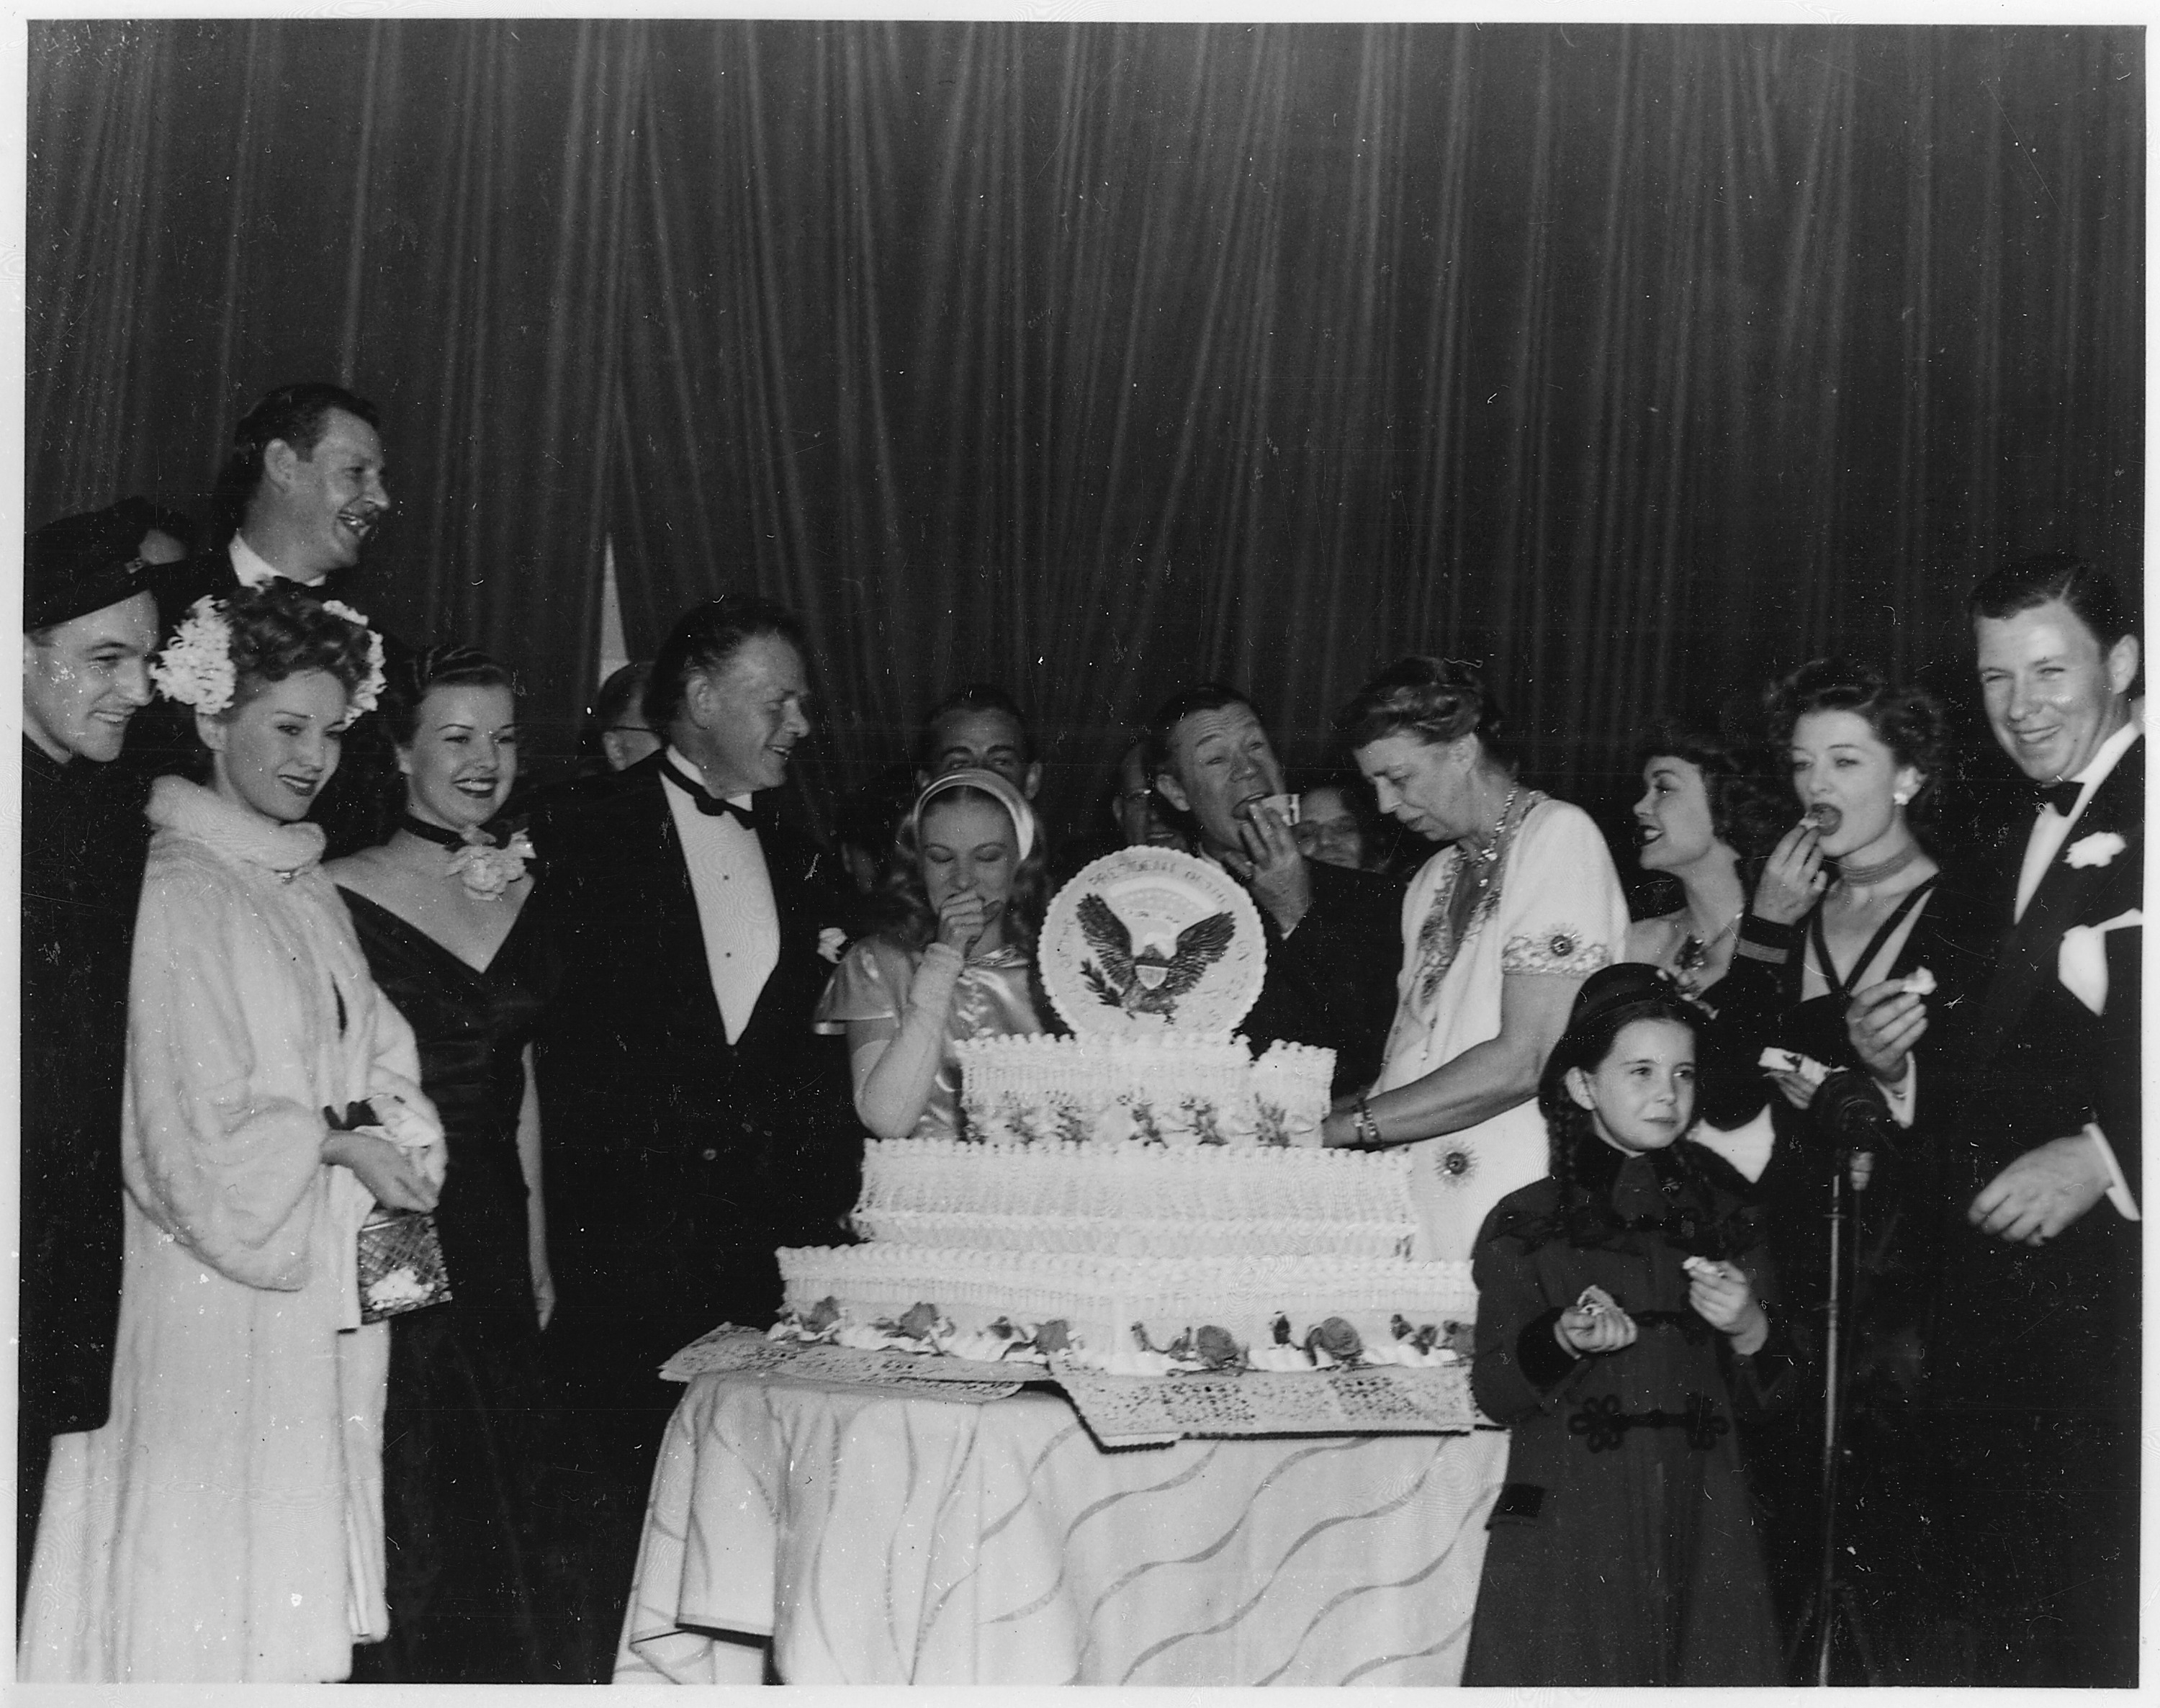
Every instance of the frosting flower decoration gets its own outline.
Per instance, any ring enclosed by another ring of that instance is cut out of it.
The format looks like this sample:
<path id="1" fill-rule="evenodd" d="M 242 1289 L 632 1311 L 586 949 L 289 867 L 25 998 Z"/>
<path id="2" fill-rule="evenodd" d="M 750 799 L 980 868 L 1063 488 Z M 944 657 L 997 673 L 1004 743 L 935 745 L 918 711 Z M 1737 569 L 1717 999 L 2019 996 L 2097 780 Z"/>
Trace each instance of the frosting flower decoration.
<path id="1" fill-rule="evenodd" d="M 324 600 L 322 609 L 365 630 L 370 638 L 367 675 L 353 690 L 349 703 L 354 716 L 361 715 L 375 709 L 386 682 L 384 641 L 379 631 L 374 631 L 365 615 L 340 600 Z"/>
<path id="2" fill-rule="evenodd" d="M 2070 845 L 2065 855 L 2066 864 L 2073 868 L 2103 866 L 2111 863 L 2127 847 L 2125 838 L 2111 831 L 2091 834 Z"/>
<path id="3" fill-rule="evenodd" d="M 823 928 L 819 934 L 817 952 L 820 957 L 829 963 L 838 963 L 847 946 L 848 940 L 846 932 L 839 927 L 828 926 Z"/>
<path id="4" fill-rule="evenodd" d="M 231 630 L 222 611 L 210 595 L 196 600 L 174 636 L 149 668 L 150 677 L 162 694 L 203 714 L 215 716 L 231 706 L 237 684 L 231 650 Z"/>
<path id="5" fill-rule="evenodd" d="M 526 876 L 527 864 L 536 853 L 525 829 L 517 830 L 502 846 L 496 846 L 476 827 L 468 827 L 464 829 L 465 844 L 450 854 L 447 864 L 449 872 L 457 875 L 467 893 L 477 900 L 491 901 L 499 900 L 509 886 Z"/>

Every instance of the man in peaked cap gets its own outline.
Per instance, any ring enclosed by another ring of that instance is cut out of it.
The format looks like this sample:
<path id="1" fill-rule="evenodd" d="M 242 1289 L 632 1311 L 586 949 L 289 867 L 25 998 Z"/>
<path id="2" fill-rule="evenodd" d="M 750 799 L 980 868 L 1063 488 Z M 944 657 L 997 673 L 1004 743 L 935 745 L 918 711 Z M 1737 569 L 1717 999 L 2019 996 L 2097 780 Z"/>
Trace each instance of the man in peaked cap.
<path id="1" fill-rule="evenodd" d="M 138 498 L 49 524 L 27 537 L 24 568 L 20 1300 L 18 1377 L 18 1610 L 26 1583 L 52 1436 L 100 1427 L 106 1421 L 122 1269 L 120 1134 L 129 958 L 149 831 L 142 810 L 144 778 L 115 765 L 132 718 L 151 697 L 147 667 L 158 633 L 145 548 L 170 560 L 183 549 L 155 511 Z"/>

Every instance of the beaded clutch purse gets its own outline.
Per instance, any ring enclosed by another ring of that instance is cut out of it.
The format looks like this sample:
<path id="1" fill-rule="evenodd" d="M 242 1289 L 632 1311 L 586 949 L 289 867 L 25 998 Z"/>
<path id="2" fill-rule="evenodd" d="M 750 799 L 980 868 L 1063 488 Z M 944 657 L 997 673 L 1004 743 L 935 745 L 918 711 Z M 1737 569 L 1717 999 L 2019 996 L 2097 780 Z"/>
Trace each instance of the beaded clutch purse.
<path id="1" fill-rule="evenodd" d="M 379 1207 L 359 1231 L 357 1249 L 358 1285 L 362 1322 L 375 1322 L 450 1300 L 452 1295 L 439 1238 L 432 1212 L 413 1211 L 394 1211 Z"/>

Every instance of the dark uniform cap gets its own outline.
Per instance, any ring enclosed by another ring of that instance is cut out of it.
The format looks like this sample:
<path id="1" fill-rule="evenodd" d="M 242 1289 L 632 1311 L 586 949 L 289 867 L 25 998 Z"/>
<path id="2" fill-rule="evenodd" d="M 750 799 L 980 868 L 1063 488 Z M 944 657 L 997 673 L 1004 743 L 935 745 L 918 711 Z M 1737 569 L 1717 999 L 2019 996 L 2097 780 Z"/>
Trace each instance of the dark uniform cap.
<path id="1" fill-rule="evenodd" d="M 160 523 L 158 513 L 148 500 L 136 496 L 99 511 L 62 518 L 30 532 L 25 540 L 23 629 L 30 633 L 103 609 L 148 589 L 140 546 L 144 535 Z"/>

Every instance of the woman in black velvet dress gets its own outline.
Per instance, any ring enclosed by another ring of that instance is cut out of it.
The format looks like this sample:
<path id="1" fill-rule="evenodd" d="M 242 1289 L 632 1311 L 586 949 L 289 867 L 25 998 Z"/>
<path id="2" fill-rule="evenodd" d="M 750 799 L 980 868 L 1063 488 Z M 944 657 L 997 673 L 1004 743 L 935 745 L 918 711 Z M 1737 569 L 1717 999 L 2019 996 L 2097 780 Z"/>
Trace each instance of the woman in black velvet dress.
<path id="1" fill-rule="evenodd" d="M 1984 980 L 1989 953 L 1972 895 L 1941 869 L 1916 830 L 1940 793 L 1950 737 L 1944 710 L 1924 690 L 1894 683 L 1873 667 L 1835 659 L 1811 662 L 1778 683 L 1768 696 L 1771 748 L 1789 764 L 1799 818 L 1769 855 L 1717 998 L 1727 1030 L 1792 1052 L 1814 1067 L 1770 1072 L 1778 1139 L 1756 1189 L 1768 1217 L 1772 1249 L 1818 1384 L 1829 1277 L 1828 1217 L 1837 1155 L 1813 1107 L 1822 1070 L 1872 1072 L 1893 1093 L 1915 1076 L 1939 1087 L 1960 1016 Z M 1933 1174 L 1957 1134 L 1936 1132 L 1924 1118 L 1881 1154 L 1855 1158 L 1852 1238 L 1840 1556 L 1843 1575 L 1873 1612 L 1874 1662 L 1886 1683 L 1906 1681 L 1887 1636 L 1922 1592 L 1912 1551 L 1918 1489 L 1930 1453 L 1910 1413 L 1937 1266 L 1924 1209 L 1937 1201 Z M 1774 1587 L 1789 1638 L 1800 1638 L 1815 1596 L 1819 1557 L 1822 1393 L 1819 1386 L 1749 1441 L 1756 1492 L 1766 1508 Z M 1945 1107 L 1940 1096 L 1914 1099 L 1921 1111 Z M 1924 992 L 1898 988 L 1924 972 Z"/>
<path id="2" fill-rule="evenodd" d="M 371 1682 L 544 1683 L 537 1594 L 541 1553 L 534 1477 L 542 1453 L 537 1337 L 550 1306 L 538 1176 L 538 1134 L 523 1051 L 543 993 L 536 948 L 518 927 L 531 888 L 522 835 L 499 839 L 482 828 L 500 810 L 517 777 L 515 707 L 509 672 L 470 648 L 440 646 L 396 671 L 388 706 L 405 792 L 404 813 L 390 840 L 331 865 L 376 983 L 415 1030 L 424 1087 L 441 1113 L 449 1150 L 448 1173 L 435 1215 L 453 1299 L 393 1318 L 384 1470 L 390 1638 L 359 1654 L 355 1679 Z"/>

